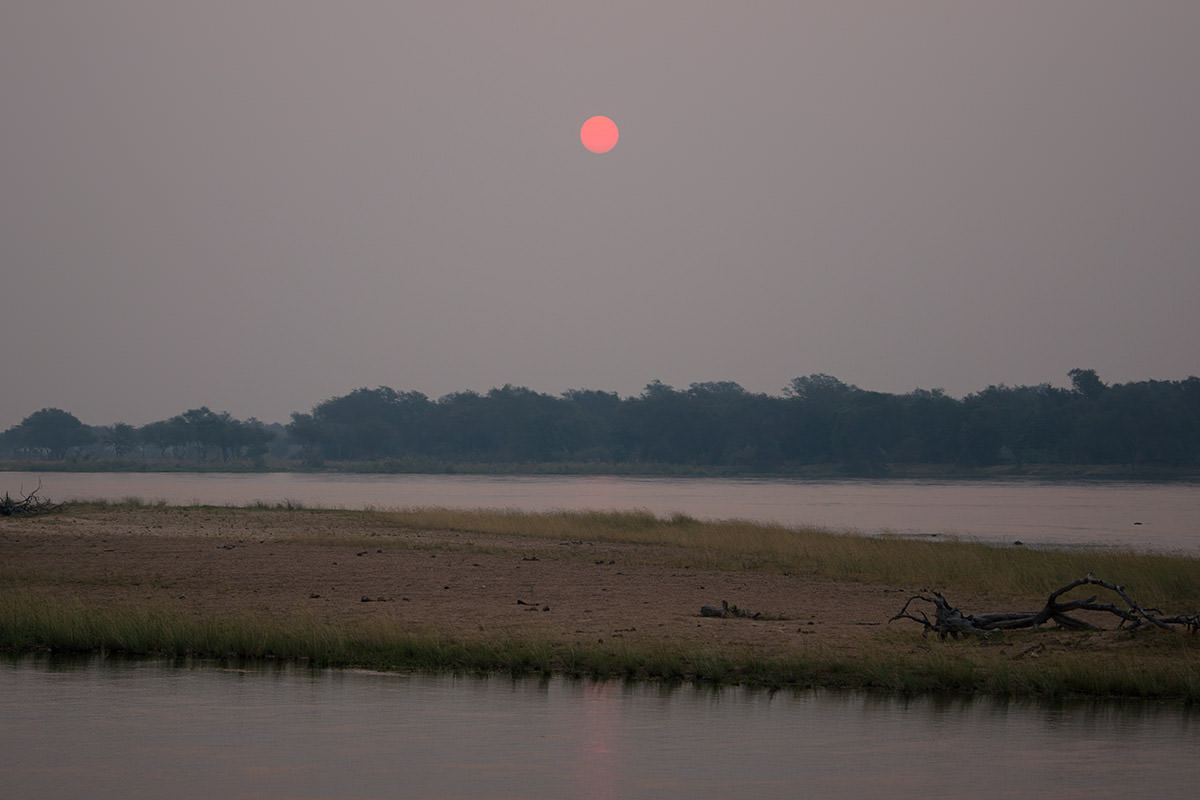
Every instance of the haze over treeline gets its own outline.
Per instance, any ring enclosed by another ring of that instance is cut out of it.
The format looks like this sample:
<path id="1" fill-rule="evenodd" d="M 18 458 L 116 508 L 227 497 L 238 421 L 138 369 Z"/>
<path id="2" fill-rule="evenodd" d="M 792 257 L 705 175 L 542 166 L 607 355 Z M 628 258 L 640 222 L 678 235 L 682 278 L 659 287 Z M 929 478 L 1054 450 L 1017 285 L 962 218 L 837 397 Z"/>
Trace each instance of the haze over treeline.
<path id="1" fill-rule="evenodd" d="M 240 419 L 202 407 L 138 428 L 124 423 L 90 427 L 62 409 L 41 409 L 0 435 L 0 453 L 24 460 L 133 461 L 147 465 L 184 462 L 243 463 L 261 469 L 288 464 L 310 468 L 356 466 L 388 471 L 433 471 L 473 465 L 559 464 L 597 470 L 651 465 L 784 473 L 812 465 L 834 465 L 854 472 L 885 473 L 890 465 L 935 464 L 969 467 L 1050 464 L 1192 467 L 1200 464 L 1200 377 L 1107 385 L 1093 369 L 1070 371 L 1071 387 L 995 385 L 957 400 L 938 389 L 895 394 L 864 390 L 823 373 L 796 378 L 778 395 L 749 392 L 735 382 L 694 383 L 684 390 L 655 381 L 634 397 L 598 390 L 570 390 L 555 396 L 508 384 L 485 393 L 457 392 L 434 400 L 417 391 L 364 387 L 319 403 L 309 412 L 295 412 L 287 426 Z"/>
<path id="2" fill-rule="evenodd" d="M 437 396 L 510 384 L 553 394 L 584 385 L 636 396 L 652 377 L 678 388 L 709 379 L 734 380 L 751 392 L 777 392 L 795 375 L 822 372 L 884 393 L 939 386 L 957 398 L 991 384 L 1062 383 L 1071 367 L 1090 366 L 1111 382 L 1185 378 L 1199 371 L 1200 226 L 1197 222 L 1200 126 L 1200 3 L 1195 0 L 982 0 L 705 2 L 695 0 L 306 2 L 296 0 L 2 0 L 0 7 L 0 268 L 4 278 L 0 341 L 6 343 L 0 431 L 46 405 L 98 422 L 148 423 L 200 405 L 273 421 L 357 386 L 397 385 Z M 581 146 L 580 124 L 601 113 L 620 125 L 620 144 L 602 156 Z"/>

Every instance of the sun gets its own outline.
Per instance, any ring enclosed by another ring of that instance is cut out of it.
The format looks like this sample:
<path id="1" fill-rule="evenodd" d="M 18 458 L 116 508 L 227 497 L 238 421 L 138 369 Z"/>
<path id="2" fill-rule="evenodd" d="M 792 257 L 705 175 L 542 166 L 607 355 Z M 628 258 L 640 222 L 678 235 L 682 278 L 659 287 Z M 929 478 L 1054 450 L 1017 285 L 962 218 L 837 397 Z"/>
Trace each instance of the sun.
<path id="1" fill-rule="evenodd" d="M 613 149 L 619 140 L 619 130 L 615 122 L 607 116 L 591 116 L 584 122 L 580 130 L 580 139 L 585 148 L 594 153 L 601 154 L 606 153 Z"/>

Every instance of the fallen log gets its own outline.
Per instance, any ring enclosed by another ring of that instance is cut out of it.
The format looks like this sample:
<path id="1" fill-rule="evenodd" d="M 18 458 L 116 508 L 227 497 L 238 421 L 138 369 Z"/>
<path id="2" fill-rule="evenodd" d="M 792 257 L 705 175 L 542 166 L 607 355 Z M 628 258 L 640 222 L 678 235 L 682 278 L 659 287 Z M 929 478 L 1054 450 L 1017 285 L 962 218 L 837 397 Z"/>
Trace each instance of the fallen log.
<path id="1" fill-rule="evenodd" d="M 1035 611 L 968 614 L 951 605 L 941 593 L 913 594 L 890 622 L 905 618 L 919 623 L 924 627 L 923 633 L 935 632 L 941 638 L 971 635 L 986 636 L 995 631 L 1029 628 L 1037 629 L 1049 622 L 1069 630 L 1101 630 L 1099 626 L 1071 615 L 1067 612 L 1088 611 L 1107 613 L 1119 619 L 1116 629 L 1138 630 L 1151 627 L 1176 631 L 1177 625 L 1193 634 L 1200 630 L 1200 613 L 1161 616 L 1159 609 L 1146 609 L 1131 597 L 1123 586 L 1088 575 L 1051 592 L 1043 608 Z M 1123 603 L 1099 602 L 1097 595 L 1081 600 L 1061 601 L 1062 595 L 1082 585 L 1095 585 L 1115 593 Z M 934 616 L 932 621 L 922 608 L 913 606 L 914 601 L 922 601 L 933 605 Z"/>

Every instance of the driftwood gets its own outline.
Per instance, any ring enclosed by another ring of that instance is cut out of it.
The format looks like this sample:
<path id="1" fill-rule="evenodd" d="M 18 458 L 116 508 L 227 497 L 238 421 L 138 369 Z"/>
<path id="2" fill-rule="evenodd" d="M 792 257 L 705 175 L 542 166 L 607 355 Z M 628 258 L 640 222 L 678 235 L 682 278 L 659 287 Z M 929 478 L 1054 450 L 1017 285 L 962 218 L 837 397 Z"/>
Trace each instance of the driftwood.
<path id="1" fill-rule="evenodd" d="M 712 617 L 725 618 L 736 617 L 758 619 L 762 613 L 753 613 L 745 609 L 741 609 L 736 605 L 731 606 L 728 602 L 723 600 L 721 607 L 718 607 L 706 605 L 701 607 L 700 612 L 701 616 L 706 617 Z"/>
<path id="2" fill-rule="evenodd" d="M 1187 615 L 1161 616 L 1159 609 L 1145 609 L 1129 595 L 1125 587 L 1088 575 L 1051 592 L 1043 608 L 1037 611 L 967 614 L 954 607 L 939 592 L 931 592 L 929 596 L 920 594 L 911 596 L 900 611 L 888 621 L 907 619 L 923 624 L 925 634 L 936 632 L 940 638 L 957 638 L 962 635 L 987 635 L 995 631 L 1025 628 L 1037 629 L 1048 621 L 1068 630 L 1101 630 L 1098 626 L 1070 615 L 1073 611 L 1091 611 L 1108 613 L 1118 618 L 1117 629 L 1137 630 L 1154 627 L 1171 630 L 1178 626 L 1194 634 L 1200 629 L 1200 612 Z M 1097 595 L 1081 600 L 1059 601 L 1062 595 L 1082 585 L 1096 585 L 1115 593 L 1123 603 L 1099 602 Z M 935 613 L 932 621 L 921 608 L 910 609 L 915 600 L 933 604 Z"/>
<path id="3" fill-rule="evenodd" d="M 39 497 L 38 493 L 41 489 L 40 481 L 38 487 L 29 493 L 20 495 L 20 499 L 15 499 L 6 492 L 0 502 L 0 516 L 28 515 L 48 512 L 58 509 L 59 505 L 52 503 L 49 498 Z"/>

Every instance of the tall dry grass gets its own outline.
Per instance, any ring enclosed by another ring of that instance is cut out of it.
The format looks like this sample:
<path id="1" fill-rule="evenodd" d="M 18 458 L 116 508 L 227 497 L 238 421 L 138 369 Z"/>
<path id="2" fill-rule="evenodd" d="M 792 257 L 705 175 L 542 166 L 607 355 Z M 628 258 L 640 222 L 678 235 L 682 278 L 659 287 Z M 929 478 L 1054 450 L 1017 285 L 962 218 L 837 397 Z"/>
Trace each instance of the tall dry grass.
<path id="1" fill-rule="evenodd" d="M 923 540 L 843 534 L 812 528 L 799 529 L 737 520 L 700 521 L 685 515 L 658 516 L 646 511 L 618 512 L 555 512 L 533 513 L 504 510 L 460 510 L 416 508 L 397 511 L 366 512 L 399 529 L 461 532 L 557 540 L 575 540 L 651 545 L 676 551 L 671 555 L 656 554 L 656 558 L 673 558 L 679 565 L 726 570 L 757 570 L 819 575 L 831 579 L 914 587 L 947 588 L 1001 595 L 1043 595 L 1088 573 L 1125 585 L 1142 604 L 1166 604 L 1178 613 L 1200 607 L 1200 559 L 1104 549 L 1046 549 L 1021 546 L 998 546 L 956 539 Z"/>

